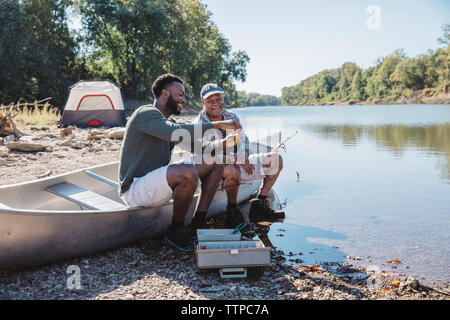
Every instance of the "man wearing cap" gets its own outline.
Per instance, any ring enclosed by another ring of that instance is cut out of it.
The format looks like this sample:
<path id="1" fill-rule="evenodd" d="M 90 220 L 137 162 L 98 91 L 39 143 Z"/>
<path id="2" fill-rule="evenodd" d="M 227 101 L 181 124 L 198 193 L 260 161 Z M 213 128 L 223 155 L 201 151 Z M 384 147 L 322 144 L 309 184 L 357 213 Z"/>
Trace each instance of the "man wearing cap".
<path id="1" fill-rule="evenodd" d="M 245 134 L 241 133 L 240 140 L 243 145 L 242 151 L 236 146 L 232 146 L 236 161 L 232 164 L 226 164 L 224 169 L 223 178 L 223 184 L 227 194 L 228 201 L 226 217 L 226 223 L 228 227 L 234 227 L 240 223 L 244 222 L 243 214 L 237 205 L 237 197 L 240 183 L 244 183 L 249 181 L 262 179 L 263 181 L 256 198 L 249 201 L 251 205 L 249 213 L 250 222 L 265 221 L 272 221 L 280 219 L 284 219 L 285 215 L 283 211 L 274 211 L 270 206 L 267 197 L 278 177 L 282 169 L 282 158 L 279 154 L 275 152 L 255 154 L 250 155 L 249 148 L 249 141 Z M 236 114 L 224 109 L 223 91 L 218 85 L 209 83 L 203 86 L 200 93 L 203 109 L 195 119 L 193 123 L 204 123 L 215 121 L 233 120 L 240 124 L 240 121 Z M 216 134 L 203 137 L 211 140 L 211 144 L 217 144 L 220 140 L 216 139 Z M 224 153 L 229 154 L 229 150 L 224 149 Z M 218 131 L 223 135 L 225 132 L 219 129 Z"/>
<path id="2" fill-rule="evenodd" d="M 169 119 L 172 114 L 180 114 L 186 101 L 183 83 L 179 77 L 171 74 L 166 74 L 157 78 L 153 84 L 152 89 L 155 99 L 154 105 L 147 105 L 139 107 L 128 120 L 125 133 L 120 152 L 119 175 L 119 193 L 121 198 L 128 207 L 156 207 L 168 204 L 170 199 L 173 199 L 173 208 L 172 223 L 165 237 L 166 241 L 180 251 L 188 252 L 194 250 L 191 235 L 190 229 L 185 227 L 185 218 L 193 198 L 199 179 L 201 182 L 201 191 L 194 218 L 200 219 L 205 216 L 223 174 L 223 164 L 212 163 L 208 164 L 191 161 L 169 164 L 174 146 L 181 142 L 178 132 L 182 131 L 194 136 L 196 131 L 204 132 L 209 129 L 227 130 L 241 128 L 236 121 L 228 120 L 198 124 L 179 124 Z M 224 145 L 233 145 L 232 139 L 218 141 Z"/>

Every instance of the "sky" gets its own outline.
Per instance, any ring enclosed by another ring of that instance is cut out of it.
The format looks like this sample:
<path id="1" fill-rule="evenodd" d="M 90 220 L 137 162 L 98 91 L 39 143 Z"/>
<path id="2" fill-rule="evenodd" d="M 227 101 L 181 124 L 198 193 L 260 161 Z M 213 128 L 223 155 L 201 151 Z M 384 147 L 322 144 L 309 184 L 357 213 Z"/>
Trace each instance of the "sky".
<path id="1" fill-rule="evenodd" d="M 236 82 L 237 90 L 281 96 L 281 89 L 295 84 L 323 70 L 336 68 L 347 62 L 355 62 L 359 67 L 366 68 L 374 65 L 379 57 L 386 56 L 401 48 L 406 51 L 407 56 L 412 57 L 425 53 L 430 49 L 436 49 L 440 46 L 436 39 L 442 35 L 441 27 L 450 21 L 450 1 L 446 0 L 339 0 L 317 0 L 313 1 L 295 0 L 202 0 L 212 14 L 212 18 L 219 30 L 229 41 L 234 51 L 243 50 L 250 56 L 250 62 L 247 66 L 247 78 L 245 83 Z"/>

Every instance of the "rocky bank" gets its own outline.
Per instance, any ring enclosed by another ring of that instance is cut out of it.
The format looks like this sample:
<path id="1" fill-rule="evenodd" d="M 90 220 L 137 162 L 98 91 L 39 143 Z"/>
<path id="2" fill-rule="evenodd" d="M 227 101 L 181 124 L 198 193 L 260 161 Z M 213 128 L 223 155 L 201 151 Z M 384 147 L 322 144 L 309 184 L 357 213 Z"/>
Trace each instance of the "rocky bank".
<path id="1" fill-rule="evenodd" d="M 143 241 L 127 247 L 38 267 L 32 269 L 9 272 L 0 272 L 0 299 L 73 299 L 116 300 L 159 299 L 186 300 L 221 299 L 263 300 L 270 299 L 313 299 L 368 300 L 381 299 L 448 300 L 448 284 L 442 284 L 438 289 L 423 285 L 417 279 L 398 274 L 385 272 L 372 273 L 361 267 L 356 267 L 350 264 L 327 264 L 315 266 L 303 266 L 300 259 L 291 259 L 292 253 L 286 253 L 273 247 L 271 265 L 265 268 L 250 268 L 247 279 L 221 279 L 217 270 L 201 270 L 196 267 L 194 254 L 181 254 L 169 248 L 160 237 Z M 70 128 L 64 131 L 55 127 L 20 128 L 26 135 L 15 141 L 7 137 L 0 138 L 0 185 L 6 185 L 59 174 L 99 164 L 118 160 L 121 145 L 120 130 Z M 12 142 L 19 142 L 43 146 L 40 151 L 28 152 L 13 150 L 6 146 Z M 73 286 L 73 270 L 80 270 L 79 286 Z"/>

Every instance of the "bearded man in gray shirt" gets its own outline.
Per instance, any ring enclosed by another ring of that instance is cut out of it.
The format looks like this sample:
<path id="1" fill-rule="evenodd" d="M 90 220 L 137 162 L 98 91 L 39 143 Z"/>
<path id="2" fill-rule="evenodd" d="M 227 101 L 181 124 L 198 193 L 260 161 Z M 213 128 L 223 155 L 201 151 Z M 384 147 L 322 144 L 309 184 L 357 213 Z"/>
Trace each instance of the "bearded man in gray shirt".
<path id="1" fill-rule="evenodd" d="M 205 221 L 206 213 L 213 198 L 223 173 L 224 165 L 215 163 L 208 164 L 192 159 L 178 163 L 169 164 L 174 145 L 181 142 L 180 136 L 176 134 L 177 130 L 186 130 L 193 138 L 198 129 L 202 133 L 209 129 L 232 130 L 240 128 L 240 124 L 233 120 L 210 122 L 199 124 L 179 124 L 168 118 L 173 114 L 180 114 L 186 101 L 185 96 L 185 89 L 180 78 L 171 74 L 166 74 L 157 78 L 151 87 L 155 98 L 154 105 L 147 105 L 139 107 L 132 115 L 128 121 L 120 153 L 119 176 L 119 191 L 121 199 L 130 207 L 142 206 L 147 207 L 156 207 L 167 203 L 173 197 L 173 210 L 172 223 L 165 237 L 168 244 L 183 252 L 190 252 L 194 250 L 192 238 L 192 231 L 185 227 L 185 218 L 200 179 L 201 183 L 201 192 L 194 217 L 196 227 L 201 227 Z M 226 147 L 234 146 L 235 135 L 229 135 L 218 143 Z"/>

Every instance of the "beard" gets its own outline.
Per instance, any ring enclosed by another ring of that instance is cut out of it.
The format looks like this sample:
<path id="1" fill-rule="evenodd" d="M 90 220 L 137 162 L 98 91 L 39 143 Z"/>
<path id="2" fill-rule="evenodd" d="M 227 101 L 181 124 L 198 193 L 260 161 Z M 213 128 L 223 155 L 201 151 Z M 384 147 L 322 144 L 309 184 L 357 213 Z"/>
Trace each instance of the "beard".
<path id="1" fill-rule="evenodd" d="M 170 95 L 167 100 L 166 105 L 170 110 L 173 113 L 171 114 L 180 115 L 181 113 L 182 112 L 178 110 L 178 104 L 172 96 L 173 95 Z"/>

